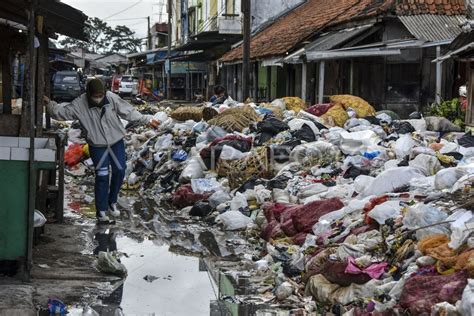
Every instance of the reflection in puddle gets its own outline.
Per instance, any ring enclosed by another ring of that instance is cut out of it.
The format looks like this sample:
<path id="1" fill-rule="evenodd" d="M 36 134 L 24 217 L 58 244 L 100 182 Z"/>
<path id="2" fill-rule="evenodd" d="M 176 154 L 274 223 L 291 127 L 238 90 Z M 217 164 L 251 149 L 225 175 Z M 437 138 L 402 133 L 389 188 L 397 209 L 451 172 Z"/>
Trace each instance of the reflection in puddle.
<path id="1" fill-rule="evenodd" d="M 170 253 L 167 245 L 156 245 L 152 240 L 145 240 L 139 243 L 128 237 L 118 237 L 116 241 L 119 251 L 126 254 L 121 260 L 128 270 L 128 276 L 124 284 L 121 306 L 125 315 L 136 314 L 175 315 L 210 315 L 210 301 L 216 299 L 213 290 L 213 286 L 207 273 L 199 271 L 199 258 L 181 256 Z M 153 282 L 148 282 L 144 278 L 148 276 L 157 277 Z"/>

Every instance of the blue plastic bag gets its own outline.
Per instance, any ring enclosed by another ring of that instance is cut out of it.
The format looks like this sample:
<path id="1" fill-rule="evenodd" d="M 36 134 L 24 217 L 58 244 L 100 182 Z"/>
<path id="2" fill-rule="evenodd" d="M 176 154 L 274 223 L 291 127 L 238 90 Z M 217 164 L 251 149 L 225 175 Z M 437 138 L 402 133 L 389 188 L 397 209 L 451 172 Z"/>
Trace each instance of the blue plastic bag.
<path id="1" fill-rule="evenodd" d="M 188 154 L 183 150 L 178 150 L 173 153 L 172 158 L 175 161 L 186 161 L 188 157 Z"/>
<path id="2" fill-rule="evenodd" d="M 65 315 L 68 313 L 66 305 L 61 301 L 58 299 L 54 298 L 50 298 L 48 301 L 48 310 L 51 316 L 52 315 Z"/>

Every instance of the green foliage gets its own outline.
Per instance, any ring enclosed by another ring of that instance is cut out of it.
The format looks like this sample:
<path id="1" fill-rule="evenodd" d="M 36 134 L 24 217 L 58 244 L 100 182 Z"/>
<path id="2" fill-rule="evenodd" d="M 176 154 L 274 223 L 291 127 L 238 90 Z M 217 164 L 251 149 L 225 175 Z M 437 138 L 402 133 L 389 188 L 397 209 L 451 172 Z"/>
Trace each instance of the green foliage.
<path id="1" fill-rule="evenodd" d="M 60 41 L 59 44 L 68 49 L 76 47 L 82 48 L 91 53 L 102 53 L 104 54 L 114 52 L 133 53 L 139 51 L 141 44 L 141 40 L 135 37 L 135 33 L 125 25 L 119 25 L 114 28 L 98 18 L 89 18 L 86 23 L 85 32 L 88 38 L 87 42 L 82 41 L 67 37 Z"/>
<path id="2" fill-rule="evenodd" d="M 456 98 L 455 99 L 444 101 L 440 104 L 433 104 L 430 109 L 430 115 L 444 117 L 448 119 L 455 124 L 463 128 L 465 123 L 465 118 L 466 112 L 462 109 L 460 100 Z"/>

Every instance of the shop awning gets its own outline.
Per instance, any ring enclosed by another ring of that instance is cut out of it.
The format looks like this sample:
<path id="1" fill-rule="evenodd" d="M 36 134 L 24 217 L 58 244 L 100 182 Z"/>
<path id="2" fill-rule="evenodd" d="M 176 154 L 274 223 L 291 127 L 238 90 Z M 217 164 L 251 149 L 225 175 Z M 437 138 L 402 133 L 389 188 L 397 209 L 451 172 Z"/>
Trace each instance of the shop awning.
<path id="1" fill-rule="evenodd" d="M 87 40 L 87 37 L 84 31 L 85 24 L 87 17 L 84 13 L 68 5 L 58 1 L 46 0 L 38 0 L 38 14 L 43 15 L 44 17 L 44 24 L 46 31 L 50 34 L 58 33 L 67 36 L 82 40 Z M 0 7 L 0 18 L 7 19 L 27 26 L 28 21 L 27 10 L 29 6 L 28 2 L 13 0 L 2 0 Z"/>
<path id="2" fill-rule="evenodd" d="M 232 45 L 243 39 L 242 38 L 242 35 L 226 34 L 221 34 L 217 32 L 204 32 L 190 37 L 188 41 L 184 44 L 174 49 L 177 51 L 185 51 L 208 50 L 223 45 Z"/>

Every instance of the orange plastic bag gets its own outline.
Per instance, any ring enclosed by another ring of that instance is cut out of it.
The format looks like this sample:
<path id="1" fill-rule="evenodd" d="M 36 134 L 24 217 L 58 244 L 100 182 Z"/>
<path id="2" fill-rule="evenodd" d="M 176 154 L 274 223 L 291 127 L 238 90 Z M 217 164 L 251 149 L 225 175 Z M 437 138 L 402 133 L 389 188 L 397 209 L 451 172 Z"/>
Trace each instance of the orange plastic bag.
<path id="1" fill-rule="evenodd" d="M 64 156 L 65 164 L 70 167 L 77 165 L 82 159 L 84 154 L 83 147 L 81 144 L 73 144 L 68 147 L 68 148 L 65 153 L 65 158 Z"/>

